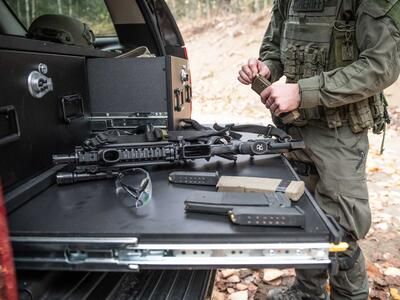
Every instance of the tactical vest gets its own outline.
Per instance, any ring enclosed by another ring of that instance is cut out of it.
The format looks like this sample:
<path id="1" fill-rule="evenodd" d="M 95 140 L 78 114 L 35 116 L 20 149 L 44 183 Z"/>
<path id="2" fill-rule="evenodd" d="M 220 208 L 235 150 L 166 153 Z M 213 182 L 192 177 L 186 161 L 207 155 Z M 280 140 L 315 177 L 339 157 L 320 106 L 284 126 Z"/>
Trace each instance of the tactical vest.
<path id="1" fill-rule="evenodd" d="M 284 66 L 284 74 L 287 78 L 287 83 L 295 83 L 301 79 L 318 75 L 322 72 L 345 66 L 357 60 L 358 52 L 355 35 L 356 12 L 359 4 L 359 0 L 287 0 L 286 15 L 281 34 L 281 59 Z M 334 128 L 342 126 L 344 122 L 348 122 L 355 133 L 360 132 L 367 128 L 374 128 L 374 132 L 378 133 L 383 130 L 386 118 L 385 107 L 386 102 L 382 94 L 358 102 L 336 108 L 319 107 L 304 109 L 299 109 L 301 118 L 293 124 L 302 127 L 307 124 L 309 120 L 325 120 L 329 128 Z"/>

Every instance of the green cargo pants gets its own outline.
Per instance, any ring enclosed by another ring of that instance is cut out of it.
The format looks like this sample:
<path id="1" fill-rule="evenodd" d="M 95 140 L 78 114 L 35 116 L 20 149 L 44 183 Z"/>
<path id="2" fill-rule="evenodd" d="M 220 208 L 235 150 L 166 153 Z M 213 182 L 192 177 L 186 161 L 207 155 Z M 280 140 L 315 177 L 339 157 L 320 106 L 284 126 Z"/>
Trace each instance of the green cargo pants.
<path id="1" fill-rule="evenodd" d="M 292 127 L 287 131 L 294 137 L 303 139 L 307 149 L 293 152 L 288 155 L 289 160 L 299 161 L 309 163 L 315 166 L 317 173 L 302 178 L 324 212 L 334 217 L 345 230 L 347 234 L 346 240 L 350 245 L 349 250 L 338 255 L 340 270 L 338 274 L 330 276 L 331 294 L 331 299 L 341 299 L 364 300 L 368 299 L 368 282 L 364 257 L 357 246 L 357 240 L 364 237 L 367 233 L 371 224 L 371 214 L 368 199 L 368 193 L 366 181 L 366 160 L 369 146 L 368 141 L 368 134 L 366 130 L 355 135 L 347 125 L 334 129 L 330 129 L 321 121 L 310 121 L 306 127 Z M 316 295 L 323 294 L 328 276 L 327 272 L 323 270 L 296 270 L 297 279 L 296 284 L 302 291 Z"/>

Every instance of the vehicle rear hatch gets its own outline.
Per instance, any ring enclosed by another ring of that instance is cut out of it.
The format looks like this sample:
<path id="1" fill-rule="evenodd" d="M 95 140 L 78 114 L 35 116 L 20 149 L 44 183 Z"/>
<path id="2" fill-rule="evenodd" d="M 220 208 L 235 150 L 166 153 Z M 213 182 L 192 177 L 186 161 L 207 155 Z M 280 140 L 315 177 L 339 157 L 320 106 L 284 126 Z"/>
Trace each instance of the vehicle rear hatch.
<path id="1" fill-rule="evenodd" d="M 114 59 L 115 53 L 30 39 L 23 36 L 2 35 L 0 41 L 0 68 L 8 72 L 0 84 L 3 96 L 0 100 L 0 121 L 5 125 L 0 133 L 0 170 L 4 185 L 11 239 L 14 249 L 16 268 L 20 270 L 73 270 L 81 272 L 134 272 L 146 269 L 207 269 L 221 267 L 244 267 L 289 266 L 326 268 L 331 262 L 328 253 L 331 242 L 339 242 L 340 236 L 335 224 L 325 216 L 309 193 L 305 194 L 297 204 L 307 215 L 305 228 L 280 228 L 233 225 L 226 216 L 185 213 L 184 200 L 196 190 L 212 190 L 212 188 L 176 185 L 168 183 L 168 174 L 174 170 L 218 171 L 223 175 L 234 175 L 268 177 L 290 180 L 298 179 L 284 157 L 276 156 L 256 158 L 242 157 L 235 163 L 221 159 L 203 160 L 170 166 L 152 166 L 149 170 L 153 186 L 153 200 L 142 210 L 127 208 L 116 198 L 113 180 L 96 181 L 68 186 L 56 186 L 54 178 L 60 167 L 52 167 L 51 154 L 70 152 L 93 132 L 93 123 L 97 120 L 92 111 L 95 101 L 89 87 L 88 66 L 90 60 Z M 162 80 L 148 86 L 146 95 L 153 95 L 153 89 L 165 88 L 165 98 L 158 97 L 155 101 L 166 102 L 168 117 L 188 111 L 177 105 L 183 91 L 182 65 L 164 69 Z M 159 111 L 137 117 L 133 110 L 110 116 L 104 111 L 104 125 L 112 129 L 116 121 L 126 125 L 133 120 L 150 120 L 154 113 L 159 117 Z M 167 62 L 166 49 L 179 56 L 179 45 L 167 44 L 164 38 L 153 45 L 160 63 Z M 52 90 L 48 84 L 46 93 L 40 97 L 31 92 L 36 82 L 28 79 L 33 74 L 52 83 Z M 155 19 L 148 15 L 144 23 L 134 27 L 141 32 L 157 31 Z M 120 40 L 127 39 L 133 24 L 115 23 Z M 152 9 L 151 5 L 139 0 L 141 9 Z M 149 67 L 142 72 L 153 74 L 155 69 Z M 129 78 L 116 78 L 111 75 L 112 80 L 129 80 Z M 132 76 L 142 76 L 133 69 Z M 150 30 L 142 27 L 151 24 Z M 110 98 L 111 107 L 114 99 Z"/>

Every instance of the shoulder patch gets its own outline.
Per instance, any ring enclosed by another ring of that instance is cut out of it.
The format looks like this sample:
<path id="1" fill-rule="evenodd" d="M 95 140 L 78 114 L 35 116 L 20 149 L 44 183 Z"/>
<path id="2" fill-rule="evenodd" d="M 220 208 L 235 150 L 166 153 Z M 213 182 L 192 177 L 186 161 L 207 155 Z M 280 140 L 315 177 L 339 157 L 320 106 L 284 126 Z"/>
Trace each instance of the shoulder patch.
<path id="1" fill-rule="evenodd" d="M 394 6 L 398 6 L 399 1 L 397 0 L 363 0 L 359 8 L 359 11 L 367 14 L 374 18 L 377 18 L 382 17 L 386 15 L 391 11 Z"/>

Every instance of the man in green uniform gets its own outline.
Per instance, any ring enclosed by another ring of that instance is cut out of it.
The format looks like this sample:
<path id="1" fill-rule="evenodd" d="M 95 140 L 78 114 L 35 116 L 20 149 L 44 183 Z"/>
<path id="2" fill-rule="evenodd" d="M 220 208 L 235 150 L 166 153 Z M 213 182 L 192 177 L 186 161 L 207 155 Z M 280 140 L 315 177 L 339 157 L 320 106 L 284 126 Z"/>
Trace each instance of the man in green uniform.
<path id="1" fill-rule="evenodd" d="M 323 210 L 334 217 L 345 230 L 344 240 L 351 245 L 347 251 L 338 255 L 339 273 L 330 276 L 331 299 L 368 299 L 368 283 L 364 257 L 356 242 L 365 236 L 370 228 L 371 218 L 365 172 L 368 149 L 367 129 L 372 128 L 375 133 L 382 132 L 388 120 L 385 101 L 381 92 L 398 78 L 400 71 L 399 51 L 400 45 L 400 2 L 393 0 L 274 0 L 272 18 L 263 40 L 259 59 L 250 59 L 239 72 L 239 81 L 249 85 L 256 75 L 260 74 L 274 82 L 285 74 L 287 83 L 277 82 L 262 92 L 261 100 L 273 115 L 276 123 L 280 125 L 279 115 L 297 109 L 302 116 L 290 125 L 284 125 L 291 135 L 304 139 L 307 149 L 292 153 L 289 158 L 297 169 L 303 170 L 305 181 Z M 328 299 L 325 286 L 329 275 L 323 270 L 296 270 L 296 283 L 288 288 L 274 289 L 268 294 L 267 299 Z"/>

